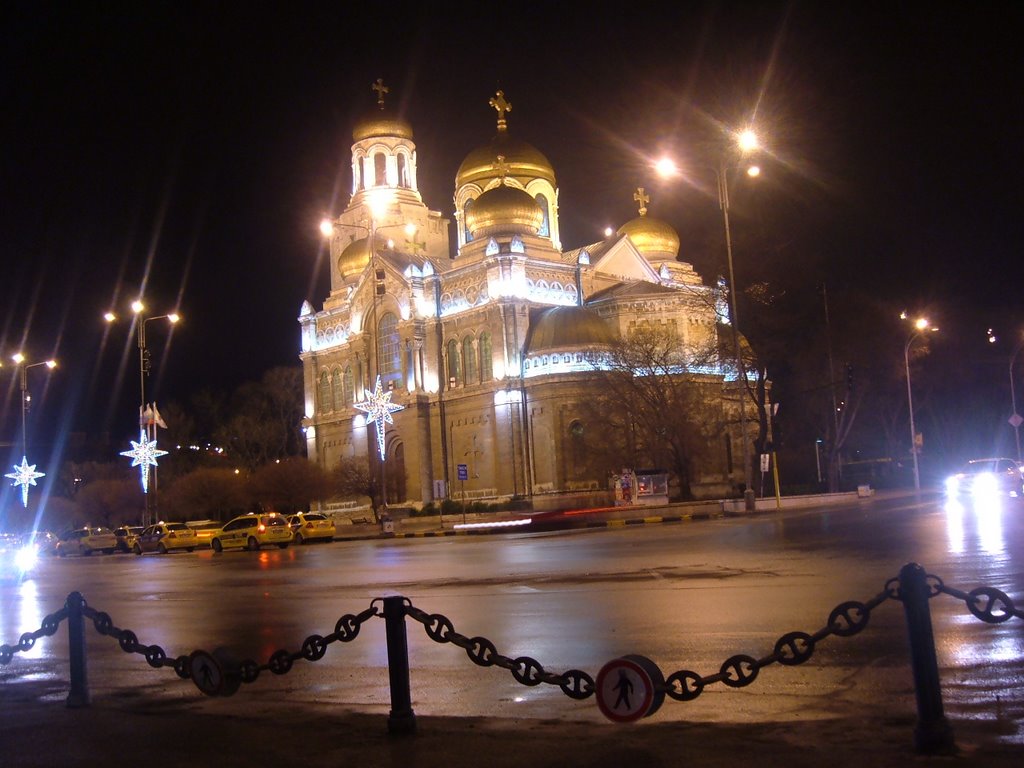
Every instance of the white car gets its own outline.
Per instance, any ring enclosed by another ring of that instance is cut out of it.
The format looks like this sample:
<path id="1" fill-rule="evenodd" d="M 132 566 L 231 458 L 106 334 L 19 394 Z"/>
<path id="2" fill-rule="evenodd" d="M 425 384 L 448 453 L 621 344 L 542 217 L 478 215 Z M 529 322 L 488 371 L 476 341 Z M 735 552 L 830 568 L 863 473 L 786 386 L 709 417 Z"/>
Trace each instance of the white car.
<path id="1" fill-rule="evenodd" d="M 1019 465 L 1010 458 L 985 458 L 970 460 L 955 474 L 946 479 L 946 489 L 950 496 L 969 495 L 973 496 L 996 495 L 1008 495 L 1015 498 L 1024 497 L 1024 476 Z"/>

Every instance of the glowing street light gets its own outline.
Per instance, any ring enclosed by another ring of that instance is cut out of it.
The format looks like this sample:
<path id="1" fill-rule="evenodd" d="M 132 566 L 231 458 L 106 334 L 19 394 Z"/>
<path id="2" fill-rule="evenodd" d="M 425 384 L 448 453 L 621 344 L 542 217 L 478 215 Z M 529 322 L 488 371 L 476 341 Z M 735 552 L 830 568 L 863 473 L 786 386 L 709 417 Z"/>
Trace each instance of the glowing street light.
<path id="1" fill-rule="evenodd" d="M 718 201 L 723 217 L 729 277 L 730 323 L 737 370 L 741 382 L 740 405 L 740 414 L 744 467 L 745 491 L 744 495 L 746 509 L 751 510 L 755 507 L 749 439 L 747 431 L 746 403 L 748 384 L 739 341 L 738 319 L 731 233 L 729 216 L 730 204 L 728 185 L 728 173 L 738 168 L 744 156 L 759 149 L 761 144 L 755 132 L 749 128 L 732 135 L 732 141 L 724 148 L 718 166 L 713 168 L 717 183 Z M 655 170 L 663 177 L 678 175 L 678 169 L 673 160 L 664 157 L 655 164 Z M 746 169 L 747 176 L 759 177 L 760 167 L 753 165 Z"/>
<path id="2" fill-rule="evenodd" d="M 13 465 L 13 472 L 4 475 L 13 481 L 13 486 L 20 486 L 23 506 L 27 507 L 28 494 L 30 485 L 35 486 L 37 478 L 45 477 L 45 473 L 36 471 L 36 464 L 28 464 L 27 457 L 27 414 L 31 400 L 27 385 L 27 375 L 28 369 L 44 365 L 52 371 L 58 364 L 54 359 L 35 363 L 26 363 L 26 358 L 20 352 L 13 355 L 12 359 L 20 369 L 20 386 L 22 406 L 22 432 L 23 458 L 20 465 Z"/>
<path id="3" fill-rule="evenodd" d="M 149 468 L 157 466 L 156 458 L 167 453 L 156 448 L 155 433 L 151 438 L 147 433 L 147 429 L 150 424 L 145 415 L 146 411 L 145 380 L 151 369 L 151 361 L 146 342 L 146 324 L 152 321 L 166 319 L 171 326 L 176 324 L 183 318 L 176 312 L 146 317 L 146 305 L 140 300 L 136 300 L 130 306 L 135 317 L 137 345 L 139 351 L 140 401 L 139 413 L 140 441 L 131 441 L 132 450 L 121 453 L 133 459 L 132 466 L 140 466 L 140 481 L 144 492 L 145 506 L 142 524 L 149 525 Z M 115 313 L 108 311 L 103 318 L 110 324 L 118 319 Z M 154 418 L 154 433 L 156 423 Z"/>
<path id="4" fill-rule="evenodd" d="M 914 341 L 926 333 L 940 330 L 932 325 L 924 318 L 917 318 L 913 323 L 914 331 L 907 339 L 904 350 L 905 365 L 911 441 L 911 452 L 913 460 L 915 491 L 920 491 L 920 484 L 917 437 L 914 421 L 914 416 L 911 381 L 909 362 L 909 352 Z M 901 319 L 909 319 L 907 313 L 901 313 Z"/>
<path id="5" fill-rule="evenodd" d="M 1013 427 L 1015 431 L 1016 447 L 1016 457 L 1019 466 L 1022 461 L 1022 455 L 1019 429 L 1024 420 L 1018 412 L 1015 394 L 1014 371 L 1014 366 L 1019 355 L 1024 347 L 1024 334 L 1023 332 L 1011 356 L 1009 366 L 1009 376 L 1012 413 L 1010 419 L 1010 423 Z"/>

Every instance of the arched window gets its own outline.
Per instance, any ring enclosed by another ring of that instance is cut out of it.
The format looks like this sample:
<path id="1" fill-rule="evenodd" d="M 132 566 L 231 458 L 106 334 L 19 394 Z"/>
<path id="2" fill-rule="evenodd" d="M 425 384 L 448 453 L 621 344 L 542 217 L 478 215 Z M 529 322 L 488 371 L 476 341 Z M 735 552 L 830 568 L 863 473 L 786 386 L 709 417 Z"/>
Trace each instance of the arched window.
<path id="1" fill-rule="evenodd" d="M 541 226 L 538 232 L 538 235 L 546 237 L 550 236 L 549 207 L 547 199 L 543 194 L 537 194 L 535 198 L 536 202 L 543 212 L 543 217 Z"/>
<path id="2" fill-rule="evenodd" d="M 333 410 L 336 412 L 341 411 L 346 405 L 344 398 L 342 375 L 341 369 L 335 369 L 332 374 L 332 379 L 331 383 Z"/>
<path id="3" fill-rule="evenodd" d="M 489 333 L 482 333 L 479 338 L 478 342 L 480 358 L 480 378 L 482 382 L 490 381 L 493 377 L 493 364 L 491 342 L 491 338 Z"/>
<path id="4" fill-rule="evenodd" d="M 373 186 L 377 187 L 382 186 L 386 186 L 386 156 L 383 152 L 378 152 L 373 155 L 374 167 L 374 173 Z"/>
<path id="5" fill-rule="evenodd" d="M 343 398 L 345 407 L 351 406 L 354 402 L 354 384 L 351 366 L 346 366 L 343 376 Z"/>
<path id="6" fill-rule="evenodd" d="M 448 381 L 450 386 L 452 386 L 461 380 L 461 370 L 459 348 L 458 340 L 453 339 L 448 342 L 447 347 Z"/>
<path id="7" fill-rule="evenodd" d="M 387 312 L 382 315 L 378 324 L 378 372 L 385 387 L 392 381 L 401 381 L 401 354 L 399 338 L 397 317 L 391 312 Z"/>
<path id="8" fill-rule="evenodd" d="M 326 370 L 321 372 L 319 379 L 319 392 L 318 396 L 319 406 L 320 413 L 326 413 L 330 410 L 331 404 L 331 386 L 329 373 Z"/>
<path id="9" fill-rule="evenodd" d="M 398 180 L 399 186 L 408 188 L 410 186 L 407 167 L 407 160 L 405 154 L 399 154 L 397 157 Z"/>
<path id="10" fill-rule="evenodd" d="M 474 203 L 474 199 L 471 198 L 465 202 L 463 211 L 464 215 L 463 221 L 468 222 L 468 215 Z M 467 225 L 465 228 L 465 241 L 468 243 L 472 241 L 473 237 Z"/>
<path id="11" fill-rule="evenodd" d="M 575 479 L 581 479 L 585 473 L 586 463 L 585 431 L 584 425 L 578 420 L 573 420 L 569 426 L 569 467 L 571 476 Z"/>
<path id="12" fill-rule="evenodd" d="M 467 336 L 463 341 L 463 374 L 464 372 L 463 384 L 468 385 L 476 383 L 476 368 L 474 351 L 473 346 L 473 337 Z"/>

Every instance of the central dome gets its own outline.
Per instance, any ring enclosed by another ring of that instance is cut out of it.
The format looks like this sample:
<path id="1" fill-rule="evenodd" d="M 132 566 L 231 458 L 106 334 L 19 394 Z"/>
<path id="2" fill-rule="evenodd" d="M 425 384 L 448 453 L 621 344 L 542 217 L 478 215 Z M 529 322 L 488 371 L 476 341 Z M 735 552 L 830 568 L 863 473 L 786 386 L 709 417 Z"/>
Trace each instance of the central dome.
<path id="1" fill-rule="evenodd" d="M 529 234 L 536 235 L 543 223 L 544 212 L 530 194 L 519 188 L 502 184 L 483 193 L 465 208 L 466 229 L 475 237 L 501 233 L 506 234 Z"/>
<path id="2" fill-rule="evenodd" d="M 502 176 L 498 162 L 499 155 L 504 158 L 505 175 L 521 180 L 522 179 L 544 179 L 554 186 L 555 182 L 554 170 L 547 158 L 532 145 L 509 136 L 507 130 L 500 130 L 491 143 L 470 152 L 461 164 L 456 176 L 456 189 L 470 183 L 476 183 L 484 186 L 488 181 Z"/>

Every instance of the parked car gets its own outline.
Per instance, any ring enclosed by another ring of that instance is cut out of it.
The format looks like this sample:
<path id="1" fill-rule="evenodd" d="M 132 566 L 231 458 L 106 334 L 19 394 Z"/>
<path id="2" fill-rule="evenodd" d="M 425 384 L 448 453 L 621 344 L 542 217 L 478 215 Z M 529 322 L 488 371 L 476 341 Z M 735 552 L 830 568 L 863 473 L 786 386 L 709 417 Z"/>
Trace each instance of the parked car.
<path id="1" fill-rule="evenodd" d="M 295 543 L 299 545 L 314 541 L 333 541 L 335 533 L 335 526 L 332 520 L 325 515 L 320 513 L 308 512 L 295 514 L 288 517 L 288 523 L 293 533 Z"/>
<path id="2" fill-rule="evenodd" d="M 221 529 L 222 523 L 212 520 L 200 520 L 198 521 L 187 521 L 186 525 L 195 531 L 197 538 L 197 546 L 201 548 L 209 548 L 211 539 L 215 533 Z"/>
<path id="3" fill-rule="evenodd" d="M 1001 494 L 1017 497 L 1024 497 L 1024 476 L 1019 465 L 1014 460 L 1006 458 L 984 458 L 970 460 L 956 473 L 947 478 L 946 485 L 947 491 L 951 496 L 964 495 L 981 496 L 989 494 Z"/>
<path id="4" fill-rule="evenodd" d="M 116 550 L 117 542 L 112 530 L 102 527 L 85 527 L 67 531 L 60 536 L 57 546 L 57 554 L 63 557 L 69 554 L 75 554 L 89 556 L 98 551 L 107 554 L 111 554 Z"/>
<path id="5" fill-rule="evenodd" d="M 236 547 L 257 550 L 268 544 L 275 544 L 282 549 L 286 548 L 294 537 L 285 517 L 274 513 L 249 514 L 234 518 L 213 534 L 210 547 L 216 552 L 220 552 L 224 549 Z"/>
<path id="6" fill-rule="evenodd" d="M 39 555 L 58 555 L 57 545 L 59 540 L 56 534 L 49 531 L 32 531 L 24 536 L 21 543 L 25 546 L 33 547 Z"/>
<path id="7" fill-rule="evenodd" d="M 0 581 L 9 581 L 19 583 L 32 574 L 38 557 L 38 551 L 32 544 L 25 544 L 21 537 L 4 533 L 0 535 Z"/>
<path id="8" fill-rule="evenodd" d="M 160 522 L 149 526 L 136 536 L 131 550 L 137 555 L 141 555 L 145 552 L 156 552 L 160 554 L 165 554 L 175 550 L 184 550 L 188 552 L 193 552 L 198 544 L 196 533 L 183 522 Z"/>
<path id="9" fill-rule="evenodd" d="M 136 536 L 144 530 L 142 526 L 123 526 L 116 528 L 113 531 L 117 541 L 117 549 L 119 552 L 128 553 L 132 551 Z"/>

